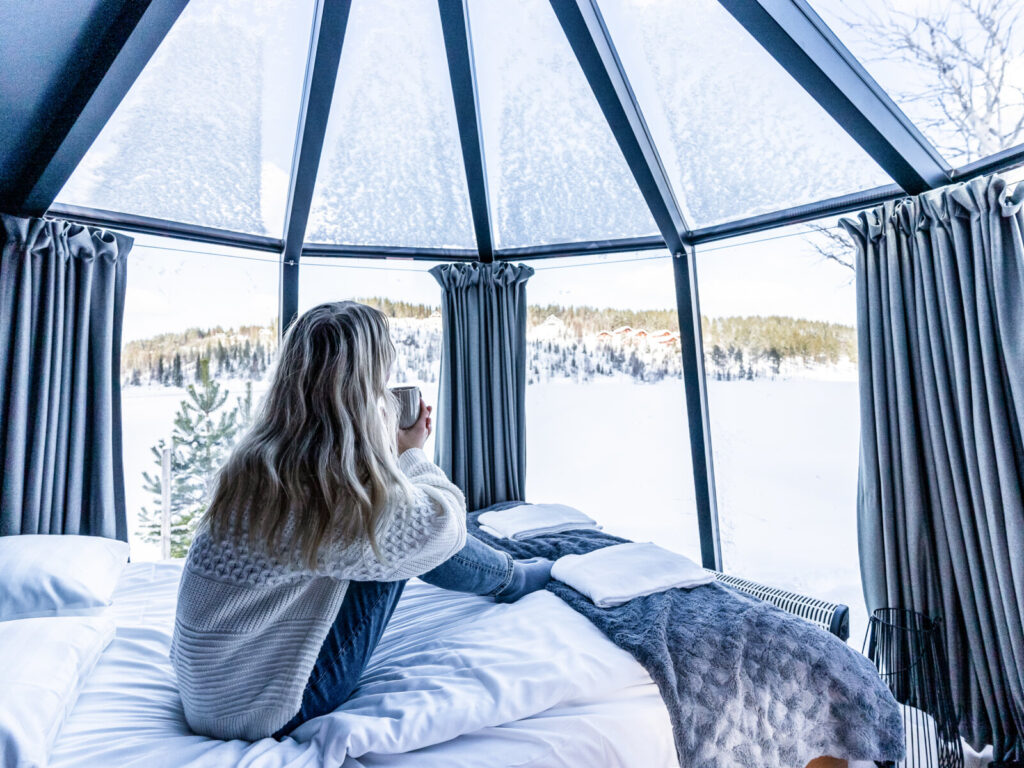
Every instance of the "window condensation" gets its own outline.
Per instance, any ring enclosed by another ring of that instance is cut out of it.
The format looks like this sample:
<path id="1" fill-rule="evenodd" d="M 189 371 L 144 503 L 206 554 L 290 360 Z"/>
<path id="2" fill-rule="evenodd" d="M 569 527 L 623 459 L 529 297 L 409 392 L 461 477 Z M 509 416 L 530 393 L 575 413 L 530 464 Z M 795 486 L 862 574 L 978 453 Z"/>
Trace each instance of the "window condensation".
<path id="1" fill-rule="evenodd" d="M 475 248 L 467 186 L 437 4 L 428 0 L 357 0 L 352 5 L 306 237 L 310 242 L 389 246 Z"/>
<path id="2" fill-rule="evenodd" d="M 469 3 L 489 190 L 498 246 L 509 247 L 657 234 L 657 229 L 589 85 L 549 4 L 543 0 L 523 0 L 514 3 L 474 0 Z"/>
<path id="3" fill-rule="evenodd" d="M 256 4 L 238 0 L 191 0 L 57 198 L 59 202 L 234 231 L 281 237 L 303 81 L 310 41 L 313 0 L 266 0 Z"/>
<path id="4" fill-rule="evenodd" d="M 600 8 L 676 194 L 695 228 L 773 211 L 891 183 L 889 177 L 716 0 L 600 0 Z"/>

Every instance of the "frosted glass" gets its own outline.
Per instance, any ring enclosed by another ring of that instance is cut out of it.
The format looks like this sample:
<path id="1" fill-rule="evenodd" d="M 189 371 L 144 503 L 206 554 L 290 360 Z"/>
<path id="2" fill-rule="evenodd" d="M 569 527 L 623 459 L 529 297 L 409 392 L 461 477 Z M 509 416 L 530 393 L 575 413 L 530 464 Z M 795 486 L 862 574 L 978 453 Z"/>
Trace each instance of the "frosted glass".
<path id="1" fill-rule="evenodd" d="M 467 188 L 437 3 L 430 0 L 356 0 L 352 6 L 306 238 L 310 242 L 374 245 L 475 248 Z"/>
<path id="2" fill-rule="evenodd" d="M 947 0 L 906 0 L 897 5 L 888 0 L 863 0 L 855 4 L 838 0 L 813 0 L 811 5 L 921 131 L 952 164 L 961 165 L 1024 142 L 1024 5 L 1018 2 L 986 3 L 952 3 Z"/>
<path id="3" fill-rule="evenodd" d="M 489 187 L 499 246 L 506 247 L 657 234 L 657 228 L 548 1 L 499 2 L 471 0 L 470 11 Z"/>
<path id="4" fill-rule="evenodd" d="M 268 0 L 253 4 L 244 0 L 191 0 L 58 197 L 60 202 L 256 234 L 281 237 L 312 20 L 313 0 Z"/>
<path id="5" fill-rule="evenodd" d="M 602 0 L 599 5 L 675 191 L 692 222 L 699 227 L 786 208 L 890 183 L 888 176 L 716 0 Z"/>

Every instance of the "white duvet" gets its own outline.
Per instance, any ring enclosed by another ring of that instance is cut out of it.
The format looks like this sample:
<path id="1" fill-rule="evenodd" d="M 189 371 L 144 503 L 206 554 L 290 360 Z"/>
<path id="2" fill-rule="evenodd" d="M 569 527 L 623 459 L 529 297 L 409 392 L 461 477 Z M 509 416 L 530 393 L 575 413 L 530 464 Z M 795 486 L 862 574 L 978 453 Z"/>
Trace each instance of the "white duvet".
<path id="1" fill-rule="evenodd" d="M 333 714 L 307 722 L 282 741 L 222 742 L 191 734 L 185 722 L 167 657 L 180 564 L 134 564 L 127 569 L 109 610 L 118 625 L 117 635 L 86 682 L 51 756 L 51 766 L 138 766 L 142 768 L 225 766 L 300 768 L 307 766 L 565 766 L 675 766 L 676 762 L 668 714 L 649 675 L 630 655 L 613 645 L 589 622 L 548 592 L 535 593 L 509 606 L 485 598 L 443 591 L 415 580 L 410 582 L 354 697 Z"/>

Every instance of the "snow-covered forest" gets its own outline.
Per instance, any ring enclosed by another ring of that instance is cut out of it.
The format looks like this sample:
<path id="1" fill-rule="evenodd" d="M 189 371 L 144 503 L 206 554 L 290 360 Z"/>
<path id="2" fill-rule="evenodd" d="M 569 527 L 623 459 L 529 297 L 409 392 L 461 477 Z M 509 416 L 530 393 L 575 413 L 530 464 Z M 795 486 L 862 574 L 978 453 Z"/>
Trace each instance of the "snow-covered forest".
<path id="1" fill-rule="evenodd" d="M 682 376 L 678 327 L 674 312 L 665 310 L 637 311 L 551 305 L 529 307 L 527 383 L 563 380 L 586 382 L 602 377 L 624 377 L 637 382 L 654 382 Z M 718 380 L 752 379 L 797 375 L 810 369 L 851 364 L 856 361 L 856 336 L 852 326 L 775 316 L 703 318 L 705 362 L 709 377 Z M 200 363 L 207 360 L 213 379 L 264 380 L 276 347 L 277 329 L 273 324 L 232 328 L 191 329 L 127 343 L 123 352 L 122 367 L 125 386 L 152 384 L 180 387 L 200 379 Z M 392 336 L 398 354 L 395 381 L 436 383 L 441 343 L 441 318 L 436 307 L 372 298 L 363 300 L 379 307 L 391 317 Z"/>

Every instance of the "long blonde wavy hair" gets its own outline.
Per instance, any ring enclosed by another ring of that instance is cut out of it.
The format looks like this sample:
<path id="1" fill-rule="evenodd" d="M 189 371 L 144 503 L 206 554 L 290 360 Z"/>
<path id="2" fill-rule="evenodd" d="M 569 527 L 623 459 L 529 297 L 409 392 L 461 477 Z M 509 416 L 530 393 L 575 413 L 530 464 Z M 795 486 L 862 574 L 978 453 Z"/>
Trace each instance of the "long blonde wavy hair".
<path id="1" fill-rule="evenodd" d="M 376 533 L 389 507 L 407 500 L 412 489 L 398 466 L 396 442 L 397 404 L 386 385 L 395 356 L 386 316 L 375 308 L 349 301 L 320 304 L 304 313 L 292 324 L 282 340 L 270 386 L 253 423 L 218 474 L 212 499 L 201 524 L 215 540 L 244 535 L 251 549 L 298 559 L 313 568 L 325 543 L 350 543 L 364 535 L 380 557 Z M 284 541 L 285 523 L 292 517 L 294 525 Z"/>

